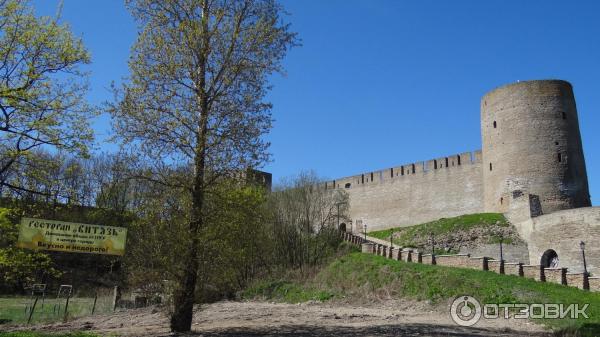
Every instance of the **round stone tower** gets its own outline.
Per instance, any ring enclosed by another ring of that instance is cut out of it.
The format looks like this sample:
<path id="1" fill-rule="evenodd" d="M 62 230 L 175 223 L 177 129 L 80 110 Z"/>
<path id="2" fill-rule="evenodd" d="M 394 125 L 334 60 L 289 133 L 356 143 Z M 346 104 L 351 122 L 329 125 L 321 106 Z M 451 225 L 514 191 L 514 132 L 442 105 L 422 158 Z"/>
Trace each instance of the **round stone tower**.
<path id="1" fill-rule="evenodd" d="M 481 101 L 481 124 L 483 161 L 484 205 L 486 212 L 506 212 L 517 204 L 517 198 L 529 195 L 540 212 L 545 214 L 564 209 L 591 206 L 586 169 L 574 96 L 571 84 L 560 80 L 538 80 L 514 83 L 496 89 L 486 94 Z"/>

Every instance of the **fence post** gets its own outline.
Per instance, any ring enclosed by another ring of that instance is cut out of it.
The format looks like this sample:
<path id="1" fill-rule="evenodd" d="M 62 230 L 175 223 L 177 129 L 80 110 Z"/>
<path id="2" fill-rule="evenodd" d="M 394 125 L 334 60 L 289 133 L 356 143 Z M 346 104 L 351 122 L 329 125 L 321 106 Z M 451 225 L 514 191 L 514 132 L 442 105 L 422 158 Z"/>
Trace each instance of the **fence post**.
<path id="1" fill-rule="evenodd" d="M 95 292 L 95 295 L 92 309 L 91 314 L 93 315 L 95 311 L 96 304 L 98 295 L 97 294 L 97 289 Z"/>
<path id="2" fill-rule="evenodd" d="M 63 321 L 66 322 L 67 320 L 68 309 L 69 301 L 71 293 L 72 292 L 68 292 L 66 300 L 65 308 L 64 313 Z"/>
<path id="3" fill-rule="evenodd" d="M 28 319 L 27 324 L 29 324 L 32 318 L 33 314 L 34 311 L 39 298 L 40 297 L 36 296 L 35 300 L 31 308 L 30 307 L 30 311 Z"/>
<path id="4" fill-rule="evenodd" d="M 114 287 L 113 296 L 113 311 L 115 311 L 119 300 L 120 300 L 121 296 L 120 290 L 118 285 Z"/>

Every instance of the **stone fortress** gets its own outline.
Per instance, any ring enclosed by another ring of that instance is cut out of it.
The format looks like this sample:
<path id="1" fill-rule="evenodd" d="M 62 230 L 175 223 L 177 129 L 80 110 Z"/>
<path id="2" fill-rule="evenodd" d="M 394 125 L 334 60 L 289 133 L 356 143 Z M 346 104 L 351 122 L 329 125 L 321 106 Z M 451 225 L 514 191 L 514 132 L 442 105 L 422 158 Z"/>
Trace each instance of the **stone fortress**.
<path id="1" fill-rule="evenodd" d="M 600 274 L 600 232 L 600 207 L 591 207 L 586 168 L 573 89 L 570 83 L 560 80 L 534 80 L 515 83 L 500 87 L 486 94 L 481 101 L 481 120 L 482 150 L 458 154 L 327 181 L 326 188 L 339 188 L 348 192 L 350 201 L 350 221 L 345 230 L 362 233 L 365 223 L 369 231 L 401 226 L 409 226 L 443 218 L 475 213 L 494 212 L 503 213 L 515 227 L 527 245 L 529 260 L 520 262 L 547 267 L 550 260 L 558 257 L 559 267 L 569 268 L 569 272 L 583 272 L 583 266 L 580 242 L 584 240 L 588 271 Z"/>

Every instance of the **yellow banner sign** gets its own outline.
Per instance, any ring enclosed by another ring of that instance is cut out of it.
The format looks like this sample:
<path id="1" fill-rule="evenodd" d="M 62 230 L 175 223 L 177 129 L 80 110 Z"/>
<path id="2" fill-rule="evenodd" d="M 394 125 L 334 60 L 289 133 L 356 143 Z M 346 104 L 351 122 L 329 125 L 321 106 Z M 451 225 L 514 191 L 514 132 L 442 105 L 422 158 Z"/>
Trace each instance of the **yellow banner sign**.
<path id="1" fill-rule="evenodd" d="M 87 253 L 117 255 L 124 255 L 127 229 L 122 227 L 104 226 L 76 223 L 48 220 L 29 218 L 22 218 L 17 246 L 22 248 L 80 253 Z"/>

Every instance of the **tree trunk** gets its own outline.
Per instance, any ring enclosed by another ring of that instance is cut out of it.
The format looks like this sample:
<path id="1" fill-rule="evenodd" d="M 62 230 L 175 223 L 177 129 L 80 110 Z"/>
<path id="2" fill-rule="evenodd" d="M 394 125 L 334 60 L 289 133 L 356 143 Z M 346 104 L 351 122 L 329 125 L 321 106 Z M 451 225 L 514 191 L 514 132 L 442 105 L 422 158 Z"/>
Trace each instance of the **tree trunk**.
<path id="1" fill-rule="evenodd" d="M 202 45 L 197 64 L 198 80 L 196 84 L 199 113 L 200 117 L 196 136 L 197 140 L 196 148 L 194 180 L 192 195 L 192 219 L 190 223 L 190 233 L 192 237 L 184 262 L 186 267 L 181 284 L 180 291 L 174 299 L 175 308 L 171 318 L 171 332 L 187 332 L 191 330 L 195 292 L 199 269 L 199 261 L 198 250 L 200 242 L 199 237 L 199 231 L 203 226 L 204 222 L 203 209 L 205 191 L 206 153 L 209 108 L 206 90 L 206 64 L 209 52 L 208 14 L 208 1 L 204 0 L 202 4 Z"/>
<path id="2" fill-rule="evenodd" d="M 178 332 L 186 332 L 191 330 L 191 327 L 193 315 L 193 308 L 195 296 L 195 290 L 197 279 L 197 273 L 199 268 L 198 255 L 198 242 L 197 235 L 193 235 L 195 237 L 191 240 L 187 255 L 184 259 L 186 267 L 183 277 L 181 288 L 175 295 L 174 300 L 174 311 L 171 317 L 170 325 L 171 331 Z M 190 229 L 192 229 L 193 225 L 190 225 Z"/>

